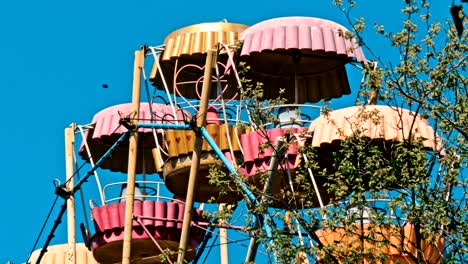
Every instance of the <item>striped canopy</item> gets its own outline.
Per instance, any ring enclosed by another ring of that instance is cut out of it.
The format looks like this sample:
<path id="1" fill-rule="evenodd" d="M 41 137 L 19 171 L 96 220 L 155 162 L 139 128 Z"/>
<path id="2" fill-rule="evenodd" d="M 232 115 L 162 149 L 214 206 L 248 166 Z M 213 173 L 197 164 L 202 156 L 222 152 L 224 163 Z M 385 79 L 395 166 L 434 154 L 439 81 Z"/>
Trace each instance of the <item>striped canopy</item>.
<path id="1" fill-rule="evenodd" d="M 436 151 L 441 150 L 441 142 L 427 120 L 406 109 L 382 105 L 369 105 L 367 106 L 355 106 L 332 111 L 326 115 L 322 115 L 311 123 L 308 131 L 313 133 L 312 146 L 317 147 L 321 147 L 342 141 L 347 138 L 356 136 L 390 142 L 400 142 L 409 139 L 410 135 L 417 139 L 421 139 L 425 148 Z"/>
<path id="2" fill-rule="evenodd" d="M 349 94 L 350 90 L 345 68 L 345 64 L 352 61 L 362 62 L 366 60 L 362 51 L 354 39 L 349 39 L 344 36 L 347 29 L 336 23 L 328 20 L 310 17 L 285 17 L 264 21 L 252 26 L 240 34 L 240 39 L 244 42 L 240 53 L 241 61 L 245 61 L 250 66 L 251 70 L 248 77 L 254 81 L 264 83 L 265 99 L 277 98 L 280 88 L 286 88 L 286 98 L 291 102 L 301 103 L 308 102 L 315 102 L 340 97 L 344 94 Z"/>

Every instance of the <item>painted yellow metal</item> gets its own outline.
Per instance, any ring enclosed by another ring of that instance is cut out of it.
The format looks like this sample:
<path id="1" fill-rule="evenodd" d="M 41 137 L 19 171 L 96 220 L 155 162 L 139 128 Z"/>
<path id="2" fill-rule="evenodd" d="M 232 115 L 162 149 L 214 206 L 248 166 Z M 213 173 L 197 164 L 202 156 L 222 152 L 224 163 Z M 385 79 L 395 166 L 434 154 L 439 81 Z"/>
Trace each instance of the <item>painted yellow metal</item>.
<path id="1" fill-rule="evenodd" d="M 232 45 L 238 43 L 240 33 L 249 27 L 248 26 L 240 24 L 221 22 L 216 22 L 212 23 L 204 23 L 187 26 L 176 31 L 167 36 L 165 40 L 165 50 L 162 57 L 162 61 L 165 61 L 175 59 L 185 55 L 189 56 L 195 54 L 206 54 L 209 49 L 216 46 L 220 43 L 228 45 Z"/>
<path id="2" fill-rule="evenodd" d="M 203 68 L 206 60 L 207 52 L 211 47 L 217 50 L 217 65 L 219 68 L 220 75 L 224 75 L 224 67 L 228 62 L 227 49 L 218 49 L 220 43 L 229 46 L 239 44 L 240 33 L 249 27 L 241 24 L 222 22 L 216 22 L 212 23 L 205 23 L 188 26 L 180 29 L 172 33 L 166 37 L 164 50 L 161 55 L 158 55 L 151 72 L 150 79 L 155 86 L 160 89 L 167 89 L 168 92 L 187 98 L 195 98 L 200 99 L 200 95 L 197 88 L 197 84 L 202 85 L 201 78 L 204 72 Z M 227 89 L 223 94 L 225 98 L 230 98 L 236 94 L 236 89 Z M 213 89 L 208 99 L 214 99 L 218 97 L 217 89 Z M 225 79 L 221 78 L 220 82 L 225 83 Z"/>

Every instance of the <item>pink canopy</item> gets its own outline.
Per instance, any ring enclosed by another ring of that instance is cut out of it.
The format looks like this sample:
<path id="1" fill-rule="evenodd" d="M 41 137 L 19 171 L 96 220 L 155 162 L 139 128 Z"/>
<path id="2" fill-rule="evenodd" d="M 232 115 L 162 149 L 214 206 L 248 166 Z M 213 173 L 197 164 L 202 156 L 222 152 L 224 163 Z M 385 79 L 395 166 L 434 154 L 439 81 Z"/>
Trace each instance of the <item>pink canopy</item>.
<path id="1" fill-rule="evenodd" d="M 317 147 L 324 147 L 351 137 L 356 136 L 391 142 L 401 142 L 409 138 L 411 134 L 416 139 L 422 139 L 423 147 L 436 151 L 441 150 L 441 145 L 440 138 L 436 137 L 435 132 L 427 120 L 406 109 L 399 108 L 381 105 L 370 105 L 363 107 L 355 106 L 337 110 L 331 112 L 327 115 L 323 115 L 312 122 L 309 128 L 309 132 L 313 132 L 312 146 Z"/>
<path id="2" fill-rule="evenodd" d="M 88 131 L 86 136 L 94 163 L 128 130 L 124 126 L 120 125 L 121 118 L 131 115 L 132 104 L 122 104 L 109 107 L 97 113 L 93 119 L 94 128 Z M 146 129 L 140 128 L 138 131 L 139 137 L 137 173 L 146 173 L 150 174 L 156 172 L 151 151 L 156 145 L 154 136 L 151 129 Z M 139 117 L 140 122 L 153 123 L 174 123 L 174 119 L 172 110 L 170 106 L 162 104 L 153 104 L 151 109 L 154 114 L 152 114 L 148 103 L 141 103 Z M 128 164 L 128 140 L 119 146 L 112 156 L 112 159 L 107 159 L 100 167 L 108 170 L 126 173 Z M 88 155 L 83 144 L 80 150 L 80 155 L 83 159 L 88 160 Z M 182 120 L 188 118 L 188 114 L 179 111 L 177 119 Z M 162 145 L 162 130 L 156 130 L 158 141 Z"/>
<path id="3" fill-rule="evenodd" d="M 265 173 L 269 168 L 269 164 L 274 152 L 273 147 L 262 148 L 262 145 L 269 141 L 276 143 L 277 138 L 284 136 L 287 133 L 294 133 L 294 134 L 303 132 L 306 129 L 302 127 L 300 128 L 289 128 L 291 129 L 274 128 L 270 130 L 266 130 L 261 132 L 251 132 L 247 134 L 241 134 L 240 138 L 243 149 L 243 154 L 244 164 L 241 166 L 240 171 L 245 177 L 254 177 L 255 175 Z M 296 158 L 298 153 L 297 148 L 297 144 L 290 144 L 287 152 L 288 158 L 288 168 L 295 169 Z M 281 164 L 277 166 L 281 168 Z"/>
<path id="4" fill-rule="evenodd" d="M 142 221 L 149 233 L 145 232 L 138 222 L 133 221 L 132 244 L 132 263 L 160 263 L 154 261 L 159 259 L 160 252 L 152 240 L 156 240 L 163 249 L 168 249 L 172 251 L 178 251 L 185 206 L 184 203 L 145 200 L 145 201 L 134 201 L 134 215 L 142 219 Z M 93 254 L 100 263 L 116 263 L 123 259 L 121 255 L 124 235 L 125 211 L 125 202 L 121 202 L 93 208 L 92 213 L 96 232 L 92 239 Z M 203 239 L 205 231 L 199 228 L 192 228 L 190 232 L 187 259 L 190 260 L 195 256 L 194 252 Z M 202 215 L 202 211 L 198 210 L 193 210 L 193 221 L 197 222 L 202 221 L 208 221 Z M 153 257 L 153 261 L 141 262 L 141 258 Z"/>
<path id="5" fill-rule="evenodd" d="M 270 173 L 270 163 L 274 154 L 274 150 L 272 147 L 262 148 L 265 142 L 270 141 L 274 144 L 277 144 L 277 139 L 288 134 L 293 134 L 299 137 L 307 130 L 304 126 L 299 128 L 275 128 L 263 131 L 254 131 L 241 134 L 240 139 L 243 149 L 243 163 L 239 169 L 239 172 L 244 175 L 248 182 L 253 184 L 261 189 L 264 185 L 264 179 L 263 177 L 265 173 Z M 297 206 L 304 206 L 302 199 L 305 193 L 310 193 L 315 191 L 313 189 L 305 188 L 298 180 L 296 176 L 300 169 L 299 166 L 303 166 L 302 156 L 299 152 L 299 143 L 293 141 L 288 145 L 288 149 L 285 154 L 288 155 L 284 158 L 280 157 L 279 163 L 271 183 L 271 191 L 275 201 L 269 205 L 276 208 L 288 208 L 293 202 Z M 316 177 L 316 181 L 323 202 L 327 205 L 334 196 L 331 192 L 329 195 L 326 188 L 327 180 L 325 177 Z M 308 206 L 319 206 L 320 204 L 316 196 L 315 197 L 307 196 L 310 198 Z M 291 192 L 291 187 L 294 188 L 294 198 L 290 195 L 284 196 L 284 192 Z M 288 180 L 290 176 L 292 180 L 291 184 Z M 287 173 L 288 169 L 290 173 Z"/>
<path id="6" fill-rule="evenodd" d="M 285 17 L 267 20 L 256 24 L 241 33 L 240 39 L 244 41 L 241 52 L 241 56 L 251 55 L 253 53 L 267 51 L 277 51 L 297 49 L 306 53 L 327 53 L 332 56 L 338 56 L 342 55 L 350 58 L 354 58 L 360 62 L 365 61 L 364 55 L 361 49 L 354 40 L 348 40 L 344 38 L 340 32 L 348 32 L 346 28 L 334 22 L 324 19 L 309 17 Z"/>
<path id="7" fill-rule="evenodd" d="M 254 82 L 263 82 L 266 98 L 275 98 L 280 88 L 286 88 L 286 98 L 291 102 L 301 103 L 306 102 L 314 102 L 324 99 L 336 98 L 351 93 L 344 65 L 352 61 L 362 62 L 366 60 L 362 51 L 354 39 L 346 39 L 343 35 L 347 30 L 343 26 L 328 20 L 309 17 L 286 17 L 264 21 L 252 26 L 240 34 L 240 39 L 244 42 L 240 53 L 241 60 L 246 62 L 252 68 L 249 76 Z"/>

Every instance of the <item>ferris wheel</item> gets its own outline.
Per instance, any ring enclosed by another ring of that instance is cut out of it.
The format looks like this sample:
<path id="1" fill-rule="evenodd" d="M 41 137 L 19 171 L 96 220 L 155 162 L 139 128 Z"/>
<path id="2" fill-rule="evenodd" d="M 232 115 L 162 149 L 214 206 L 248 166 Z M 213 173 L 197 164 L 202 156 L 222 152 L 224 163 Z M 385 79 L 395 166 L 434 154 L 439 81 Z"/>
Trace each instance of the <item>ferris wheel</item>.
<path id="1" fill-rule="evenodd" d="M 298 248 L 295 259 L 298 263 L 341 261 L 345 255 L 359 245 L 388 255 L 392 260 L 413 263 L 408 255 L 414 234 L 412 223 L 397 223 L 384 227 L 373 225 L 370 212 L 386 206 L 385 199 L 372 198 L 357 206 L 347 198 L 355 187 L 350 183 L 339 192 L 330 192 L 328 186 L 336 182 L 331 176 L 334 172 L 330 162 L 339 151 L 343 142 L 359 133 L 381 149 L 404 140 L 411 133 L 425 139 L 422 143 L 426 151 L 440 151 L 441 147 L 433 130 L 427 121 L 405 109 L 378 105 L 354 106 L 325 113 L 315 103 L 341 97 L 351 93 L 347 72 L 348 64 L 359 66 L 368 62 L 356 40 L 346 34 L 347 29 L 333 21 L 309 17 L 286 17 L 267 20 L 252 26 L 223 22 L 197 24 L 179 29 L 167 36 L 163 45 L 143 48 L 135 53 L 134 80 L 132 103 L 111 106 L 95 114 L 90 125 L 74 125 L 67 129 L 68 140 L 67 157 L 67 183 L 56 188 L 60 196 L 74 201 L 75 194 L 90 177 L 95 176 L 95 200 L 85 205 L 91 212 L 93 226 L 81 226 L 85 243 L 50 246 L 48 251 L 38 250 L 29 258 L 33 263 L 61 263 L 67 261 L 83 263 L 196 263 L 281 262 L 284 248 L 282 237 Z M 345 229 L 322 226 L 332 216 L 322 213 L 327 206 L 346 211 L 347 218 L 359 215 L 360 223 L 355 225 L 355 236 L 346 235 Z M 384 240 L 400 246 L 392 248 L 361 242 L 360 237 L 377 228 L 388 236 Z M 435 237 L 435 242 L 425 245 L 424 257 L 431 263 L 439 263 L 444 240 Z M 74 150 L 92 169 L 77 183 L 71 180 L 80 168 L 73 165 Z M 346 250 L 310 254 L 312 248 L 333 247 L 338 245 Z M 396 181 L 380 187 L 393 190 L 405 188 L 405 182 Z M 304 154 L 303 148 L 312 148 L 319 155 L 314 158 Z M 82 144 L 74 146 L 74 134 L 82 135 Z M 74 212 L 74 204 L 68 204 L 67 212 Z M 317 219 L 319 228 L 312 226 L 312 219 Z M 389 218 L 398 213 L 385 211 Z M 76 223 L 68 231 L 73 233 Z M 364 184 L 366 190 L 374 187 Z M 368 121 L 372 117 L 379 122 Z"/>

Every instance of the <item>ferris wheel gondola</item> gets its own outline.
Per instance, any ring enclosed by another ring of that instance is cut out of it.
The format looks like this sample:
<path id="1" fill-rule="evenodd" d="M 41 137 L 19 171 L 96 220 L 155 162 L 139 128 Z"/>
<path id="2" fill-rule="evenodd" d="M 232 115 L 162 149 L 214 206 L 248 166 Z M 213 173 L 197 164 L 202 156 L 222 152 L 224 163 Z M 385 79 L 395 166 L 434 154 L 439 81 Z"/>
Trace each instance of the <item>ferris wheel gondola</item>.
<path id="1" fill-rule="evenodd" d="M 404 142 L 415 146 L 419 144 L 424 149 L 441 155 L 445 154 L 441 141 L 427 120 L 420 115 L 405 109 L 383 105 L 367 105 L 350 107 L 332 111 L 326 115 L 322 115 L 311 123 L 309 131 L 312 135 L 310 145 L 317 150 L 317 161 L 321 169 L 325 169 L 331 178 L 335 171 L 333 157 L 341 148 L 341 144 L 346 140 L 353 139 L 364 139 L 367 146 L 375 146 L 379 148 L 387 162 L 391 162 L 391 157 L 394 145 Z M 415 247 L 416 243 L 415 228 L 414 224 L 410 222 L 401 223 L 378 224 L 372 220 L 370 212 L 378 208 L 370 207 L 366 204 L 360 204 L 355 207 L 350 208 L 348 214 L 356 216 L 356 210 L 359 221 L 353 225 L 334 228 L 325 228 L 316 232 L 319 239 L 327 247 L 335 247 L 332 255 L 341 261 L 354 251 L 360 248 L 375 255 L 386 254 L 388 262 L 417 263 L 410 255 L 418 255 Z M 443 258 L 444 239 L 437 235 L 433 237 L 427 237 L 421 240 L 422 257 L 426 263 L 439 263 Z M 379 190 L 406 189 L 410 183 L 429 177 L 425 175 L 411 175 L 412 179 L 408 180 L 398 178 L 394 181 L 371 180 L 362 175 L 362 183 L 367 191 L 375 189 L 369 182 L 379 182 Z M 362 261 L 371 261 L 372 256 L 366 253 L 362 257 Z M 360 238 L 373 235 L 373 241 L 364 240 Z M 320 262 L 326 263 L 326 256 L 319 256 Z M 354 185 L 350 185 L 345 187 L 349 190 L 353 190 Z M 379 203 L 378 199 L 369 203 L 371 204 Z"/>
<path id="2" fill-rule="evenodd" d="M 134 215 L 142 219 L 134 223 L 132 239 L 134 240 L 133 246 L 132 262 L 139 263 L 165 263 L 160 261 L 160 257 L 164 250 L 177 251 L 182 226 L 183 214 L 185 205 L 182 201 L 165 198 L 159 201 L 161 195 L 158 190 L 153 196 L 140 195 L 134 203 Z M 94 116 L 92 123 L 92 128 L 88 131 L 79 153 L 86 161 L 99 160 L 107 151 L 130 127 L 126 127 L 125 123 L 137 118 L 140 123 L 173 124 L 183 122 L 191 117 L 187 112 L 179 111 L 177 117 L 173 116 L 170 105 L 141 103 L 138 116 L 131 112 L 132 104 L 122 104 L 109 107 L 101 111 Z M 92 216 L 95 228 L 95 233 L 90 239 L 90 246 L 93 251 L 94 258 L 101 263 L 113 263 L 121 260 L 123 243 L 124 219 L 126 203 L 124 195 L 117 200 L 113 199 L 104 201 L 104 204 L 92 208 Z M 140 138 L 137 150 L 138 159 L 136 168 L 136 174 L 153 174 L 161 170 L 162 162 L 158 162 L 159 155 L 153 155 L 156 149 L 160 149 L 164 143 L 164 131 L 160 129 L 139 128 L 136 132 Z M 116 172 L 126 173 L 128 169 L 128 160 L 129 144 L 128 140 L 123 142 L 116 148 L 111 157 L 102 163 L 100 168 Z M 191 242 L 185 259 L 190 260 L 195 256 L 195 249 L 204 236 L 203 231 L 194 230 L 190 238 Z M 194 220 L 202 220 L 201 211 L 197 211 L 194 216 Z M 168 258 L 177 258 L 174 254 Z M 149 184 L 145 180 L 144 185 Z"/>
<path id="3" fill-rule="evenodd" d="M 196 88 L 196 85 L 202 81 L 201 79 L 205 65 L 207 51 L 214 48 L 218 49 L 220 45 L 230 46 L 239 44 L 239 34 L 247 28 L 246 25 L 224 22 L 214 22 L 212 23 L 204 23 L 188 26 L 175 31 L 166 37 L 162 54 L 157 56 L 150 77 L 155 87 L 162 90 L 166 89 L 170 96 L 179 96 L 185 99 L 200 99 L 201 90 Z M 213 77 L 213 83 L 223 82 L 223 88 L 226 88 L 226 81 L 220 76 L 224 75 L 224 69 L 228 59 L 227 53 L 232 51 L 220 48 L 216 63 L 220 70 L 219 75 Z M 223 94 L 224 98 L 229 98 L 235 96 L 236 92 L 236 87 L 231 87 L 228 89 L 224 89 Z M 209 98 L 214 99 L 219 96 L 218 91 L 215 87 L 211 92 Z"/>
<path id="4" fill-rule="evenodd" d="M 321 116 L 313 121 L 309 127 L 309 132 L 312 136 L 309 144 L 318 151 L 318 162 L 322 168 L 326 168 L 332 174 L 334 170 L 330 166 L 333 153 L 338 151 L 341 147 L 341 143 L 347 139 L 356 138 L 363 138 L 371 144 L 379 147 L 387 158 L 392 150 L 392 145 L 403 142 L 412 142 L 416 146 L 419 142 L 426 149 L 443 155 L 444 151 L 442 147 L 442 143 L 435 133 L 429 122 L 420 115 L 405 109 L 383 105 L 368 105 L 366 106 L 356 106 L 335 110 Z M 389 188 L 407 187 L 400 182 L 396 182 L 390 186 L 385 186 Z M 414 177 L 421 177 L 425 175 L 414 175 Z M 352 189 L 351 185 L 348 189 Z"/>
<path id="5" fill-rule="evenodd" d="M 179 110 L 176 117 L 173 116 L 172 108 L 168 105 L 162 104 L 155 104 L 141 103 L 139 117 L 134 116 L 131 110 L 131 104 L 127 103 L 109 107 L 97 113 L 93 118 L 92 122 L 93 126 L 87 133 L 86 138 L 90 153 L 86 150 L 86 145 L 82 145 L 79 153 L 84 160 L 89 160 L 90 156 L 97 161 L 109 148 L 113 144 L 128 130 L 121 122 L 124 119 L 132 120 L 137 119 L 144 123 L 152 123 L 171 124 L 183 122 L 190 119 L 191 115 L 187 112 Z M 163 137 L 163 129 L 156 130 L 140 128 L 138 131 L 140 142 L 138 148 L 138 154 L 139 158 L 137 163 L 136 170 L 136 174 L 153 174 L 160 170 L 155 163 L 163 164 L 153 154 L 153 149 L 158 148 L 164 144 Z M 128 164 L 128 141 L 121 144 L 113 154 L 112 159 L 107 159 L 102 163 L 101 168 L 110 170 L 116 172 L 126 173 Z"/>
<path id="6" fill-rule="evenodd" d="M 265 99 L 273 99 L 280 96 L 280 88 L 285 89 L 284 97 L 291 103 L 315 102 L 339 97 L 351 93 L 345 67 L 346 63 L 355 62 L 361 63 L 366 61 L 363 52 L 355 40 L 347 35 L 349 31 L 344 27 L 334 22 L 324 19 L 309 17 L 284 17 L 267 20 L 254 25 L 241 33 L 240 40 L 243 41 L 239 60 L 245 62 L 250 68 L 246 76 L 254 83 L 258 82 L 263 83 Z"/>

